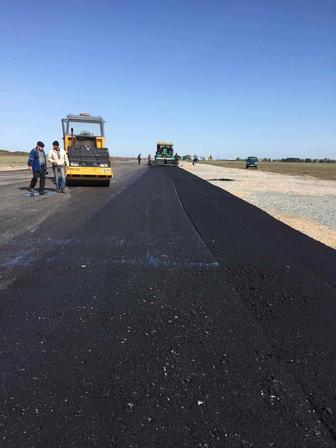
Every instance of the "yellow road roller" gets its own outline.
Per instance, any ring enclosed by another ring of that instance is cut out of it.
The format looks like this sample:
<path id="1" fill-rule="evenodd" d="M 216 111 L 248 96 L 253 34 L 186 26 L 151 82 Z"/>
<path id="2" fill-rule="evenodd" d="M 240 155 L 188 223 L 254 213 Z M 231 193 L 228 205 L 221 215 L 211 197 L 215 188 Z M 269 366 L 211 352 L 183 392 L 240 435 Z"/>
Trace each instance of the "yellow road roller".
<path id="1" fill-rule="evenodd" d="M 77 115 L 68 114 L 66 118 L 62 118 L 62 127 L 64 144 L 64 148 L 67 153 L 69 160 L 69 166 L 66 173 L 67 185 L 92 185 L 109 186 L 110 180 L 113 175 L 110 163 L 109 150 L 105 147 L 104 120 L 101 116 L 92 116 L 87 113 L 81 113 Z"/>

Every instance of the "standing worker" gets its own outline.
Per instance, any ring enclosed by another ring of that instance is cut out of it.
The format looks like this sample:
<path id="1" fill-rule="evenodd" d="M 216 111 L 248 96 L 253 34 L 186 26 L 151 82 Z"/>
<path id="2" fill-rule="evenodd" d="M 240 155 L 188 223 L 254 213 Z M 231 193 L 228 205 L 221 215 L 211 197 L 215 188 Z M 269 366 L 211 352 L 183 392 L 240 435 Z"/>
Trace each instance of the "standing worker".
<path id="1" fill-rule="evenodd" d="M 57 185 L 56 182 L 56 166 L 54 165 L 52 165 L 53 177 L 53 181 L 55 185 Z M 52 148 L 49 153 L 47 158 L 49 161 L 49 158 L 51 154 L 51 153 L 53 150 L 53 148 Z"/>
<path id="2" fill-rule="evenodd" d="M 141 153 L 139 153 L 137 158 L 138 160 L 138 165 L 140 165 L 141 161 Z"/>
<path id="3" fill-rule="evenodd" d="M 58 191 L 62 193 L 65 193 L 65 166 L 69 166 L 69 162 L 68 157 L 66 153 L 63 148 L 60 148 L 58 141 L 53 141 L 53 148 L 49 155 L 48 160 L 52 165 L 55 170 L 55 180 L 57 192 Z"/>
<path id="4" fill-rule="evenodd" d="M 149 154 L 148 157 L 148 164 L 150 167 L 151 163 L 151 154 Z"/>
<path id="5" fill-rule="evenodd" d="M 31 150 L 28 161 L 28 169 L 33 172 L 33 177 L 30 184 L 29 191 L 33 192 L 33 190 L 36 185 L 38 177 L 40 179 L 40 183 L 39 194 L 44 196 L 45 192 L 45 186 L 47 170 L 47 161 L 46 156 L 44 150 L 44 142 L 38 141 L 35 148 Z"/>

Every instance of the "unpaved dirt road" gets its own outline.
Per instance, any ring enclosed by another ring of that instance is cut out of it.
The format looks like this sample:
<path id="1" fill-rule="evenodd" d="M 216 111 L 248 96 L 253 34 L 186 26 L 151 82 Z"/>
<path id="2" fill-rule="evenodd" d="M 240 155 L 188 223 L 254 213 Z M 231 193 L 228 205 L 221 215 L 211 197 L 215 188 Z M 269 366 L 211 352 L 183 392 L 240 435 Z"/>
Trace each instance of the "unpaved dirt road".
<path id="1" fill-rule="evenodd" d="M 257 208 L 181 169 L 161 167 L 148 168 L 122 164 L 115 168 L 115 183 L 108 189 L 71 189 L 66 197 L 52 195 L 41 198 L 26 198 L 23 188 L 28 182 L 23 174 L 11 179 L 2 176 L 0 214 L 8 220 L 7 228 L 1 218 L 2 232 L 11 232 L 0 244 L 0 332 L 1 354 L 0 421 L 1 448 L 111 447 L 115 448 L 224 447 L 256 447 L 307 448 L 336 447 L 336 427 L 335 354 L 336 350 L 336 264 L 335 251 L 293 230 Z"/>

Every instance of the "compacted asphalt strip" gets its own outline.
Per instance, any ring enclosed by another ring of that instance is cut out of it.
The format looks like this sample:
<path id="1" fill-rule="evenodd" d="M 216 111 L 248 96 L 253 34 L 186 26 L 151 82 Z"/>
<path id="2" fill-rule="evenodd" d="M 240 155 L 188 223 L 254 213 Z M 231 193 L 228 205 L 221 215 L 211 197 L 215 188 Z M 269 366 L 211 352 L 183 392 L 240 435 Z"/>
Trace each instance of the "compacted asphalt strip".
<path id="1" fill-rule="evenodd" d="M 0 289 L 1 357 L 0 446 L 8 448 L 83 447 L 117 448 L 220 447 L 336 447 L 335 338 L 335 281 L 336 263 L 335 252 L 289 228 L 252 206 L 194 176 L 176 168 L 152 167 L 135 178 L 131 176 L 121 190 L 96 206 L 97 190 L 81 191 L 18 243 L 21 251 L 11 262 L 0 257 L 7 276 Z M 6 253 L 14 247 L 14 240 L 0 248 Z"/>

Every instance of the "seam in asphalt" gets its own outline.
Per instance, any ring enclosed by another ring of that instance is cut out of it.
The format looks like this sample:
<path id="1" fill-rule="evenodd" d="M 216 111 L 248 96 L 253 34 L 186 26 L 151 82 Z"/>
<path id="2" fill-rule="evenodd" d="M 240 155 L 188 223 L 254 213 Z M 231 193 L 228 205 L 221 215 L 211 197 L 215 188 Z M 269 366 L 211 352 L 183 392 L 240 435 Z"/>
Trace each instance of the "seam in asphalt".
<path id="1" fill-rule="evenodd" d="M 334 283 L 330 278 L 323 274 L 319 272 L 314 271 L 312 266 L 306 263 L 304 259 L 295 255 L 287 250 L 284 246 L 280 247 L 274 242 L 270 242 L 265 236 L 257 227 L 256 231 L 258 235 L 261 239 L 269 244 L 278 251 L 280 251 L 290 259 L 300 264 L 304 268 L 308 270 L 316 276 L 328 286 L 331 287 L 336 287 L 336 276 Z M 293 228 L 289 225 L 272 216 L 271 214 L 261 208 L 234 194 L 218 186 L 213 184 L 207 180 L 200 177 L 193 173 L 186 172 L 189 174 L 215 188 L 234 198 L 238 201 L 244 202 L 247 206 L 255 208 L 277 222 L 294 232 L 296 232 L 308 239 L 313 240 L 317 244 L 321 244 L 327 248 L 331 253 L 333 249 L 316 240 L 315 240 L 302 232 Z M 239 224 L 246 225 L 238 220 L 233 216 L 232 218 Z"/>
<path id="2" fill-rule="evenodd" d="M 310 406 L 311 410 L 315 411 L 316 415 L 326 429 L 327 433 L 331 436 L 332 440 L 336 442 L 336 435 L 332 426 L 327 422 L 319 405 L 315 401 L 311 399 L 310 395 L 306 392 L 304 384 L 299 380 L 297 376 L 288 370 L 282 359 L 279 365 L 287 374 L 291 376 L 306 399 Z M 174 186 L 174 190 L 179 203 L 183 210 L 195 233 L 198 238 L 215 261 L 220 269 L 223 270 L 223 266 L 218 262 L 208 246 L 201 236 L 201 235 L 188 212 L 185 208 L 180 198 L 175 184 L 172 179 L 170 179 Z M 274 341 L 271 335 L 269 335 L 256 317 L 253 317 L 261 330 L 266 340 L 270 339 Z M 245 307 L 249 307 L 247 303 L 241 298 L 239 293 L 236 294 Z M 298 259 L 296 261 L 301 264 L 307 269 L 307 265 Z M 295 260 L 286 250 L 282 250 L 286 255 Z M 324 282 L 330 286 L 329 282 L 324 278 L 319 275 L 319 276 Z M 266 242 L 266 238 L 258 232 L 258 233 Z M 242 200 L 234 195 L 233 195 L 238 200 Z M 283 224 L 290 228 L 291 227 L 283 223 Z M 276 219 L 273 216 L 272 219 Z M 312 269 L 308 269 L 312 272 Z"/>
<path id="3" fill-rule="evenodd" d="M 184 206 L 178 194 L 175 183 L 170 179 L 174 187 L 174 191 L 176 195 L 178 202 L 184 213 L 193 230 L 194 233 L 211 258 L 213 259 L 215 264 L 218 268 L 222 269 L 221 265 L 220 264 L 214 255 L 211 251 L 206 243 L 201 236 L 201 235 L 194 224 Z"/>

